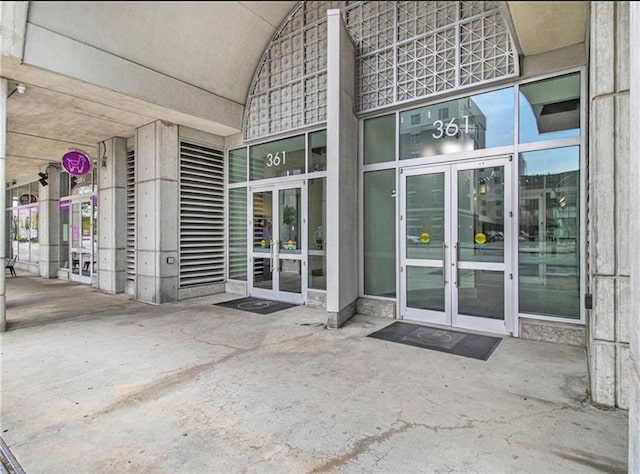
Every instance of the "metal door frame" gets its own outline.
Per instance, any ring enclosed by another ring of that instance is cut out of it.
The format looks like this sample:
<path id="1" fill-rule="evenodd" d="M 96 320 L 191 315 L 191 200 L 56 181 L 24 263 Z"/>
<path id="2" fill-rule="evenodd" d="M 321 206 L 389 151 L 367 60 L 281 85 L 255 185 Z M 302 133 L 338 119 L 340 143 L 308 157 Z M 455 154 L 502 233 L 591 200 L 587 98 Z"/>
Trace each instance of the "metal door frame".
<path id="1" fill-rule="evenodd" d="M 94 228 L 95 222 L 94 217 L 95 211 L 94 198 L 95 194 L 81 195 L 71 197 L 68 201 L 70 208 L 69 216 L 71 235 L 69 243 L 69 280 L 91 285 L 92 275 L 95 274 L 94 267 L 97 261 L 97 243 L 95 240 L 97 236 L 94 232 Z M 82 246 L 82 203 L 87 203 L 91 206 L 90 225 L 90 234 L 91 248 L 88 254 Z M 80 247 L 74 247 L 73 243 L 74 219 L 74 213 L 73 209 L 74 205 L 78 205 L 80 209 L 79 237 Z M 73 256 L 74 252 L 78 252 L 78 274 L 74 274 L 74 260 Z M 84 276 L 82 273 L 86 263 L 88 266 L 89 276 Z M 85 261 L 84 255 L 90 255 L 89 260 Z"/>
<path id="2" fill-rule="evenodd" d="M 517 234 L 514 230 L 514 219 L 515 187 L 513 181 L 513 170 L 512 155 L 505 155 L 445 164 L 422 165 L 400 169 L 400 201 L 399 232 L 400 256 L 398 318 L 467 329 L 503 334 L 514 334 L 517 321 L 517 312 L 514 307 L 516 286 L 513 278 L 515 261 L 513 257 L 514 246 L 517 250 Z M 477 169 L 495 166 L 504 166 L 503 214 L 504 220 L 504 263 L 480 262 L 458 262 L 458 186 L 457 179 L 459 171 Z M 407 236 L 405 219 L 407 215 L 407 177 L 444 172 L 444 231 L 443 260 L 420 260 L 407 258 Z M 504 271 L 504 320 L 495 320 L 488 318 L 458 314 L 458 273 L 459 269 Z M 445 289 L 445 308 L 443 312 L 428 310 L 421 310 L 407 307 L 407 266 L 414 266 L 430 268 L 443 268 L 443 278 Z"/>
<path id="3" fill-rule="evenodd" d="M 292 180 L 280 181 L 267 185 L 260 185 L 250 186 L 247 202 L 249 218 L 247 232 L 248 270 L 247 274 L 248 288 L 248 294 L 251 296 L 299 304 L 306 304 L 308 283 L 307 266 L 308 243 L 307 228 L 307 197 L 306 180 Z M 283 291 L 279 287 L 280 283 L 279 278 L 273 277 L 273 290 L 254 287 L 254 258 L 265 258 L 265 253 L 255 251 L 253 234 L 254 222 L 254 195 L 258 192 L 272 192 L 273 205 L 272 226 L 278 230 L 278 239 L 273 239 L 273 243 L 270 247 L 271 272 L 279 274 L 279 264 L 281 260 L 300 261 L 301 269 L 301 290 L 300 294 Z M 281 190 L 295 189 L 300 188 L 301 198 L 301 209 L 299 234 L 300 254 L 280 254 L 279 243 L 280 237 L 278 195 Z"/>

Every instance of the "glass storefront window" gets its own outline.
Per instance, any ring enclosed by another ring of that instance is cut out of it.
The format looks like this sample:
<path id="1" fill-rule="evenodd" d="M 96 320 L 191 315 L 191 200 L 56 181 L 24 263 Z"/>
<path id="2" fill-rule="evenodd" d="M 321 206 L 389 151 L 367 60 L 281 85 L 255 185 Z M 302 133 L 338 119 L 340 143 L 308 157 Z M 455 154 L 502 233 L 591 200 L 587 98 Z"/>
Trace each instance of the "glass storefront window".
<path id="1" fill-rule="evenodd" d="M 95 166 L 90 172 L 84 175 L 80 176 L 69 176 L 70 195 L 75 195 L 90 194 L 97 191 L 96 180 L 96 171 Z"/>
<path id="2" fill-rule="evenodd" d="M 60 235 L 59 258 L 59 268 L 69 268 L 69 214 L 70 200 L 60 200 L 59 206 L 60 216 Z M 65 174 L 61 174 L 61 176 L 68 176 Z"/>
<path id="3" fill-rule="evenodd" d="M 247 181 L 247 148 L 243 147 L 244 148 L 229 151 L 229 157 L 228 166 L 229 164 L 228 179 L 228 183 L 234 183 Z"/>
<path id="4" fill-rule="evenodd" d="M 459 258 L 464 261 L 483 262 L 504 262 L 504 234 L 505 228 L 503 208 L 505 185 L 504 166 L 492 167 L 458 171 L 458 224 Z"/>
<path id="5" fill-rule="evenodd" d="M 364 294 L 371 296 L 396 297 L 396 223 L 394 190 L 396 185 L 395 169 L 379 171 L 364 173 L 364 231 L 362 244 L 364 248 Z"/>
<path id="6" fill-rule="evenodd" d="M 396 136 L 396 123 L 395 114 L 369 119 L 364 122 L 364 165 L 370 164 L 395 161 L 396 151 L 395 152 Z"/>
<path id="7" fill-rule="evenodd" d="M 250 147 L 250 179 L 255 180 L 278 177 L 297 175 L 305 173 L 305 136 L 301 135 L 294 137 L 275 141 Z"/>
<path id="8" fill-rule="evenodd" d="M 309 147 L 310 151 L 309 160 L 309 172 L 326 171 L 327 159 L 326 130 L 323 130 L 310 134 L 310 142 Z"/>
<path id="9" fill-rule="evenodd" d="M 509 145 L 513 144 L 514 130 L 513 120 L 514 108 L 514 87 L 489 92 L 442 103 L 405 111 L 400 114 L 400 159 L 408 159 L 433 156 Z"/>
<path id="10" fill-rule="evenodd" d="M 39 247 L 38 224 L 39 207 L 36 203 L 29 208 L 29 230 L 30 250 L 29 261 L 34 262 L 39 262 Z"/>
<path id="11" fill-rule="evenodd" d="M 60 198 L 69 196 L 70 178 L 69 174 L 65 172 L 61 172 L 59 175 L 60 179 Z"/>
<path id="12" fill-rule="evenodd" d="M 14 207 L 10 212 L 10 228 L 11 256 L 18 256 L 18 252 L 19 224 L 19 211 L 17 207 Z"/>
<path id="13" fill-rule="evenodd" d="M 229 225 L 228 234 L 229 261 L 228 265 L 229 279 L 244 281 L 247 279 L 247 192 L 246 188 L 229 189 Z"/>
<path id="14" fill-rule="evenodd" d="M 8 224 L 8 236 L 10 244 L 8 249 L 8 256 L 16 256 L 19 261 L 37 263 L 39 262 L 39 238 L 38 234 L 39 226 L 38 222 L 39 216 L 39 184 L 35 182 L 11 189 L 7 193 L 9 199 L 7 212 Z"/>
<path id="15" fill-rule="evenodd" d="M 520 154 L 519 201 L 519 301 L 521 313 L 580 319 L 580 147 L 570 147 L 530 152 Z"/>
<path id="16" fill-rule="evenodd" d="M 519 110 L 519 143 L 528 143 L 536 141 L 578 136 L 580 132 L 580 73 L 576 73 L 560 77 L 548 79 L 527 84 L 520 87 Z"/>
<path id="17" fill-rule="evenodd" d="M 308 279 L 310 288 L 322 290 L 326 290 L 326 178 L 309 179 L 308 190 L 308 248 L 309 272 Z"/>

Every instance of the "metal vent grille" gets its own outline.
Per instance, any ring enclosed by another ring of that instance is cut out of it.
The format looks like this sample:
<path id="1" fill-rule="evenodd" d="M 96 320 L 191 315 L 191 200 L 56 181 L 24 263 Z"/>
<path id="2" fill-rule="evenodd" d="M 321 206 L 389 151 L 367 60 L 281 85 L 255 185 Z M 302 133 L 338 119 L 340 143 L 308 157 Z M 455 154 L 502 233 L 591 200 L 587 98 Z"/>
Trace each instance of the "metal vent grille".
<path id="1" fill-rule="evenodd" d="M 129 149 L 127 153 L 126 197 L 126 277 L 127 281 L 135 281 L 136 272 L 135 257 L 135 252 L 136 248 L 135 243 L 135 149 Z"/>
<path id="2" fill-rule="evenodd" d="M 223 151 L 192 142 L 180 141 L 180 270 L 179 287 L 183 288 L 224 282 L 224 156 Z"/>

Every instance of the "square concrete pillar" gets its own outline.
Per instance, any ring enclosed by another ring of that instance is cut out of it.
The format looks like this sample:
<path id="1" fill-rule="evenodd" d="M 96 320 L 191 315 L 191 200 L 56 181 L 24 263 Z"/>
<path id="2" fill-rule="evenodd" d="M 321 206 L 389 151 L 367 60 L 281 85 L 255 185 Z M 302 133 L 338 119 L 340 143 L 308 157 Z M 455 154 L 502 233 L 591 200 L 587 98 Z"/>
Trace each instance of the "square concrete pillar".
<path id="1" fill-rule="evenodd" d="M 639 135 L 630 132 L 635 123 L 631 115 L 635 111 L 629 89 L 633 73 L 629 45 L 633 45 L 628 2 L 597 2 L 590 3 L 590 45 L 589 118 L 590 122 L 589 159 L 589 285 L 593 295 L 593 310 L 589 312 L 590 340 L 587 348 L 591 362 L 589 366 L 593 399 L 596 403 L 624 408 L 629 405 L 630 379 L 629 344 L 633 339 L 634 330 L 632 301 L 634 292 L 632 272 L 638 261 L 632 255 L 636 248 L 637 222 L 636 206 L 631 205 L 640 198 L 632 196 L 634 189 L 633 167 L 639 162 L 631 140 Z"/>
<path id="2" fill-rule="evenodd" d="M 358 294 L 358 267 L 357 263 L 358 245 L 358 190 L 356 184 L 358 180 L 358 121 L 355 115 L 355 47 L 345 26 L 340 10 L 327 10 L 327 213 L 327 298 L 328 326 L 334 328 L 340 327 L 355 313 Z"/>
<path id="3" fill-rule="evenodd" d="M 629 108 L 628 124 L 632 124 L 634 132 L 629 135 L 630 162 L 630 181 L 635 184 L 630 187 L 630 193 L 628 201 L 631 210 L 629 235 L 622 237 L 634 242 L 640 233 L 640 208 L 637 204 L 640 200 L 640 169 L 640 134 L 637 127 L 640 122 L 640 111 L 637 105 L 640 101 L 640 2 L 631 2 L 621 8 L 629 8 L 629 24 L 628 31 L 630 38 L 628 42 L 629 48 L 629 55 L 621 54 L 621 63 L 627 62 L 629 66 L 629 80 L 630 96 L 629 103 L 634 105 Z M 630 344 L 629 409 L 629 473 L 635 473 L 640 472 L 640 245 L 632 245 L 628 257 L 631 276 L 629 283 L 629 288 L 630 312 L 627 324 Z M 619 34 L 625 30 L 619 29 Z"/>
<path id="4" fill-rule="evenodd" d="M 595 402 L 604 405 L 611 406 L 615 406 L 616 398 L 616 346 L 612 343 L 595 340 L 592 342 L 591 355 L 591 362 L 590 366 L 591 372 L 591 387 L 592 397 Z"/>
<path id="5" fill-rule="evenodd" d="M 179 161 L 178 157 L 179 151 L 178 126 L 158 121 L 136 129 L 136 189 L 135 193 L 136 235 L 136 298 L 141 301 L 156 304 L 178 300 L 178 290 L 179 200 L 178 195 Z"/>
<path id="6" fill-rule="evenodd" d="M 99 222 L 98 259 L 98 287 L 102 290 L 113 293 L 122 293 L 125 288 L 125 266 L 127 210 L 126 205 L 127 143 L 125 138 L 113 138 L 100 144 L 98 148 L 99 199 L 98 210 Z"/>
<path id="7" fill-rule="evenodd" d="M 48 174 L 47 186 L 39 186 L 38 234 L 39 255 L 39 272 L 41 277 L 48 278 L 56 278 L 59 264 L 60 220 L 59 204 L 60 190 L 60 167 L 56 164 L 50 164 L 46 167 L 41 169 Z"/>

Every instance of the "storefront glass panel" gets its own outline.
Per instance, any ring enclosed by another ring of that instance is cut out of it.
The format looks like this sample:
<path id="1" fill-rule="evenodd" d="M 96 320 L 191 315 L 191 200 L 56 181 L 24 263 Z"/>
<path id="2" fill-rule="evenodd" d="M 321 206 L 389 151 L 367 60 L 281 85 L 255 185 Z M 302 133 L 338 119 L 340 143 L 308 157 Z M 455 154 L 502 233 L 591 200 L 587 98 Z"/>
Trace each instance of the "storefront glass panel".
<path id="1" fill-rule="evenodd" d="M 364 292 L 368 295 L 375 296 L 396 297 L 396 249 L 395 178 L 395 169 L 370 172 L 364 173 L 364 230 L 363 234 L 364 260 Z"/>
<path id="2" fill-rule="evenodd" d="M 407 235 L 406 250 L 406 258 L 413 259 L 420 259 L 443 260 L 444 233 L 445 229 L 445 173 L 433 173 L 406 177 L 406 205 L 407 209 L 406 226 Z"/>
<path id="3" fill-rule="evenodd" d="M 247 148 L 240 148 L 242 149 L 231 150 L 229 151 L 228 172 L 228 183 L 244 182 L 247 181 Z"/>
<path id="4" fill-rule="evenodd" d="M 504 303 L 504 272 L 500 272 L 483 270 L 466 270 L 460 269 L 458 279 L 458 313 L 473 316 L 485 318 L 503 320 L 505 316 Z"/>
<path id="5" fill-rule="evenodd" d="M 459 259 L 470 262 L 504 262 L 504 194 L 504 166 L 490 167 L 458 171 L 458 223 Z"/>
<path id="6" fill-rule="evenodd" d="M 59 268 L 69 269 L 69 247 L 70 243 L 69 220 L 69 216 L 70 200 L 61 200 L 59 205 L 60 219 L 60 236 L 59 259 Z"/>
<path id="7" fill-rule="evenodd" d="M 326 133 L 326 129 L 318 132 L 312 133 L 308 136 L 310 141 L 309 148 L 310 152 L 309 157 L 309 172 L 326 171 L 327 161 Z"/>
<path id="8" fill-rule="evenodd" d="M 305 135 L 301 135 L 294 137 L 275 141 L 250 147 L 250 180 L 256 180 L 278 177 L 298 175 L 305 173 Z"/>
<path id="9" fill-rule="evenodd" d="M 39 184 L 35 182 L 11 189 L 7 193 L 9 209 L 7 209 L 8 223 L 8 237 L 10 244 L 8 249 L 8 256 L 16 256 L 19 261 L 24 262 L 39 263 L 39 225 L 38 221 L 39 217 Z"/>
<path id="10" fill-rule="evenodd" d="M 400 159 L 408 159 L 425 157 L 511 145 L 514 139 L 514 89 L 511 87 L 442 103 L 405 111 L 400 114 Z"/>
<path id="11" fill-rule="evenodd" d="M 39 236 L 38 227 L 39 207 L 37 203 L 29 208 L 29 234 L 30 246 L 29 261 L 34 262 L 39 262 L 39 258 L 40 254 L 39 249 Z"/>
<path id="12" fill-rule="evenodd" d="M 436 311 L 445 311 L 445 287 L 442 268 L 417 267 L 407 266 L 407 288 L 406 303 L 408 308 Z"/>
<path id="13" fill-rule="evenodd" d="M 396 153 L 395 149 L 396 139 L 396 114 L 386 115 L 386 116 L 369 119 L 364 122 L 364 165 L 393 161 L 395 161 Z"/>
<path id="14" fill-rule="evenodd" d="M 519 222 L 519 307 L 521 313 L 580 319 L 580 147 L 570 147 L 522 153 L 520 159 Z"/>
<path id="15" fill-rule="evenodd" d="M 309 273 L 308 277 L 309 288 L 322 290 L 326 290 L 326 182 L 326 178 L 315 179 L 309 180 L 308 188 L 308 249 L 309 259 L 308 263 Z"/>
<path id="16" fill-rule="evenodd" d="M 247 192 L 246 188 L 229 189 L 229 226 L 228 230 L 229 268 L 229 279 L 244 281 L 247 279 Z"/>
<path id="17" fill-rule="evenodd" d="M 579 136 L 580 130 L 580 73 L 576 73 L 556 78 L 548 79 L 527 84 L 520 87 L 519 109 L 519 143 L 528 143 L 537 141 Z"/>

